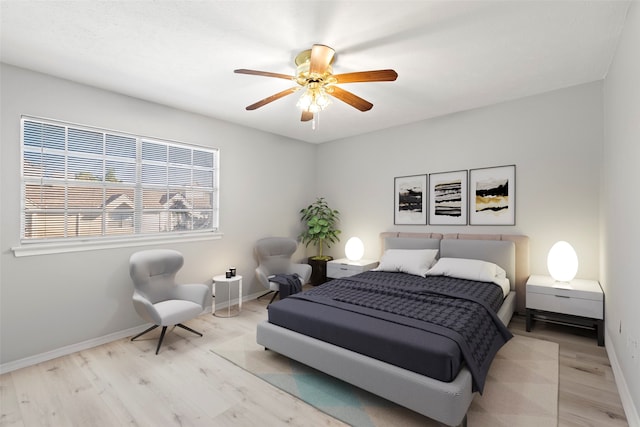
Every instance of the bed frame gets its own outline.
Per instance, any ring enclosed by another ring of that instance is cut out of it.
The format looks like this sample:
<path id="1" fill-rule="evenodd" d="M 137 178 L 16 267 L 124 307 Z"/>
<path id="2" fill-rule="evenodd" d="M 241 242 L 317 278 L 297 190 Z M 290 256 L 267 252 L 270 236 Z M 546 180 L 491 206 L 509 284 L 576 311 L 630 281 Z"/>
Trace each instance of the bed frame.
<path id="1" fill-rule="evenodd" d="M 473 399 L 472 376 L 465 366 L 452 382 L 442 382 L 298 333 L 263 321 L 257 325 L 257 342 L 267 348 L 293 359 L 450 426 L 466 426 L 466 413 Z M 382 248 L 429 249 L 440 249 L 440 257 L 474 258 L 493 262 L 504 268 L 511 283 L 511 291 L 497 314 L 506 326 L 518 307 L 517 294 L 524 294 L 524 285 L 529 274 L 528 261 L 528 240 L 527 236 L 511 235 L 439 234 L 431 233 L 404 233 L 386 232 L 381 234 Z"/>

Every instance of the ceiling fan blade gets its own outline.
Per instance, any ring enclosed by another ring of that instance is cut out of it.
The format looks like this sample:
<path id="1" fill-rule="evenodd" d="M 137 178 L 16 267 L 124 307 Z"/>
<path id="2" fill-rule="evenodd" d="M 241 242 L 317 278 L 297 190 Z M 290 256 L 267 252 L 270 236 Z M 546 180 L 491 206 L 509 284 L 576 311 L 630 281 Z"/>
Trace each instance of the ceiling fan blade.
<path id="1" fill-rule="evenodd" d="M 314 116 L 312 112 L 306 111 L 302 111 L 301 120 L 303 122 L 310 121 L 311 119 L 312 121 Z"/>
<path id="2" fill-rule="evenodd" d="M 283 97 L 293 93 L 297 91 L 300 87 L 292 87 L 263 99 L 257 102 L 246 107 L 246 110 L 254 110 Z"/>
<path id="3" fill-rule="evenodd" d="M 332 76 L 337 79 L 337 83 L 371 82 L 386 81 L 394 81 L 397 79 L 398 75 L 394 70 L 390 69 L 383 70 L 378 70 L 355 72 L 340 74 Z"/>
<path id="4" fill-rule="evenodd" d="M 370 110 L 373 106 L 373 104 L 357 96 L 356 95 L 337 86 L 331 86 L 330 91 L 328 91 L 329 94 L 348 104 L 361 111 L 366 111 Z"/>
<path id="5" fill-rule="evenodd" d="M 315 73 L 319 74 L 323 74 L 331 63 L 333 59 L 335 53 L 334 49 L 327 46 L 318 44 L 313 44 L 311 52 L 309 73 L 311 74 Z"/>
<path id="6" fill-rule="evenodd" d="M 235 69 L 234 73 L 254 75 L 269 77 L 281 78 L 282 79 L 293 80 L 296 78 L 293 76 L 276 73 L 261 71 L 245 69 Z"/>

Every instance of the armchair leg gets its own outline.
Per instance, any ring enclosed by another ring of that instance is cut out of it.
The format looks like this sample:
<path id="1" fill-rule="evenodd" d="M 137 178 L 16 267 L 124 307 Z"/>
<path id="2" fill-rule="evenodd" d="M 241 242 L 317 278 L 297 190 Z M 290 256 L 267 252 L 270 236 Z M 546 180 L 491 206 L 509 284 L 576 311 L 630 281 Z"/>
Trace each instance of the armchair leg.
<path id="1" fill-rule="evenodd" d="M 200 336 L 201 338 L 203 335 L 203 334 L 196 331 L 182 324 L 177 324 L 176 326 L 180 327 L 195 334 Z"/>
<path id="2" fill-rule="evenodd" d="M 165 334 L 167 329 L 167 326 L 163 326 L 160 337 L 158 343 L 156 351 L 156 355 L 158 354 Z"/>
<path id="3" fill-rule="evenodd" d="M 167 326 L 163 326 L 156 350 L 156 355 L 157 355 L 161 346 L 164 336 L 166 332 Z M 137 335 L 130 339 L 133 341 L 137 338 L 145 334 L 150 331 L 151 331 L 155 329 L 160 325 L 154 325 Z"/>
<path id="4" fill-rule="evenodd" d="M 157 346 L 156 355 L 158 354 L 166 332 L 168 326 L 163 326 L 162 329 Z M 130 339 L 133 341 L 137 338 L 143 335 L 152 330 L 156 329 L 160 325 L 154 325 L 137 335 Z M 202 337 L 203 334 L 192 329 L 182 324 L 177 324 L 175 325 Z"/>
<path id="5" fill-rule="evenodd" d="M 131 341 L 133 341 L 139 337 L 147 333 L 148 332 L 153 330 L 157 328 L 160 325 L 154 325 L 142 332 L 132 338 L 131 337 Z"/>
<path id="6" fill-rule="evenodd" d="M 256 298 L 256 300 L 261 300 L 259 299 L 271 293 L 274 293 L 268 305 L 267 306 L 271 304 L 275 299 L 279 293 L 279 291 L 275 291 L 271 290 Z"/>
<path id="7" fill-rule="evenodd" d="M 269 294 L 274 292 L 273 290 L 269 290 L 269 291 L 256 298 L 256 300 L 259 300 L 263 297 Z"/>
<path id="8" fill-rule="evenodd" d="M 278 297 L 279 292 L 280 291 L 276 291 L 270 301 L 268 305 L 270 305 L 275 299 L 277 295 Z"/>

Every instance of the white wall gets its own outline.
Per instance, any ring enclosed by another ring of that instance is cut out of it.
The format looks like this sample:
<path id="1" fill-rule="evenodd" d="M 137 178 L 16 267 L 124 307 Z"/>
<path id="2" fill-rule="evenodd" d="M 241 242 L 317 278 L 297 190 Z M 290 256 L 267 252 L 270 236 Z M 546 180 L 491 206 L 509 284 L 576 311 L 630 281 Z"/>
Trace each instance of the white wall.
<path id="1" fill-rule="evenodd" d="M 2 181 L 2 212 L 0 218 L 0 360 L 2 364 L 47 352 L 135 327 L 143 323 L 133 309 L 131 301 L 132 288 L 128 272 L 129 254 L 146 247 L 101 250 L 16 258 L 10 248 L 20 245 L 20 115 L 25 114 L 220 148 L 221 164 L 220 231 L 225 234 L 221 240 L 163 245 L 180 250 L 185 255 L 185 265 L 178 277 L 179 281 L 211 284 L 211 277 L 234 264 L 244 277 L 245 295 L 264 290 L 254 280 L 255 261 L 252 249 L 256 239 L 269 235 L 297 236 L 301 230 L 297 211 L 315 198 L 315 145 L 287 139 L 212 119 L 2 64 L 1 73 L 1 133 L 0 154 Z"/>
<path id="2" fill-rule="evenodd" d="M 640 310 L 640 282 L 637 265 L 638 247 L 640 240 L 640 191 L 637 187 L 640 183 L 640 54 L 640 5 L 636 2 L 631 3 L 618 48 L 604 85 L 604 135 L 602 209 L 602 268 L 601 281 L 606 293 L 606 315 L 607 347 L 614 371 L 618 368 L 622 375 L 615 375 L 620 389 L 622 381 L 626 382 L 627 390 L 621 390 L 621 398 L 632 400 L 634 409 L 628 401 L 625 407 L 630 426 L 640 426 Z"/>
<path id="3" fill-rule="evenodd" d="M 596 82 L 488 107 L 469 111 L 321 145 L 318 151 L 318 191 L 337 209 L 343 212 L 342 227 L 345 242 L 350 235 L 358 235 L 365 241 L 366 257 L 377 258 L 380 250 L 378 233 L 389 230 L 475 233 L 518 233 L 530 236 L 531 272 L 547 275 L 546 260 L 547 252 L 556 240 L 567 240 L 576 248 L 580 261 L 578 277 L 597 279 L 599 274 L 599 189 L 602 147 L 602 83 Z M 516 226 L 393 226 L 393 201 L 394 177 L 504 165 L 516 164 Z M 334 256 L 343 256 L 343 245 L 331 249 Z"/>
<path id="4" fill-rule="evenodd" d="M 221 231 L 225 234 L 223 240 L 172 245 L 184 253 L 187 262 L 179 279 L 210 284 L 210 277 L 233 263 L 248 280 L 246 295 L 261 290 L 253 280 L 254 259 L 251 250 L 254 240 L 267 234 L 297 236 L 299 229 L 298 209 L 320 194 L 342 213 L 342 242 L 327 252 L 343 257 L 343 245 L 349 236 L 358 235 L 366 242 L 366 257 L 379 257 L 378 232 L 389 230 L 484 233 L 488 232 L 521 233 L 531 236 L 531 271 L 546 274 L 546 252 L 557 239 L 569 240 L 580 256 L 579 277 L 600 278 L 606 291 L 608 344 L 616 353 L 637 408 L 640 394 L 640 372 L 627 347 L 627 337 L 640 337 L 640 318 L 636 307 L 640 297 L 631 257 L 640 238 L 637 214 L 640 210 L 640 194 L 631 186 L 639 182 L 640 134 L 636 118 L 640 116 L 638 93 L 640 69 L 636 53 L 639 38 L 639 8 L 632 4 L 620 47 L 605 85 L 598 82 L 316 146 L 287 139 L 5 65 L 1 69 L 2 98 L 0 156 L 2 197 L 0 201 L 0 363 L 5 363 L 130 328 L 142 324 L 130 305 L 131 290 L 126 261 L 135 248 L 16 258 L 9 249 L 19 244 L 19 116 L 29 114 L 221 148 Z M 515 226 L 393 226 L 393 177 L 491 166 L 517 164 L 517 205 Z M 279 167 L 283 159 L 298 165 L 301 172 L 292 177 L 289 167 Z M 617 334 L 620 321 L 623 333 Z"/>

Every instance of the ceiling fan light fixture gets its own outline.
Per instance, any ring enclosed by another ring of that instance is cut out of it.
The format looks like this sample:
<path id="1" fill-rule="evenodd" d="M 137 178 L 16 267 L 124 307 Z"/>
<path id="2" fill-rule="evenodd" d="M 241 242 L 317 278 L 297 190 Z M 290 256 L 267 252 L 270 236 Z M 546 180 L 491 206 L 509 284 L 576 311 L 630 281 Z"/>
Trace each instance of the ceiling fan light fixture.
<path id="1" fill-rule="evenodd" d="M 312 113 L 316 113 L 325 109 L 332 102 L 323 85 L 311 83 L 306 86 L 305 91 L 296 104 L 302 111 L 307 111 Z"/>
<path id="2" fill-rule="evenodd" d="M 330 98 L 326 93 L 325 89 L 321 88 L 316 99 L 316 105 L 322 110 L 328 106 L 332 102 Z"/>

